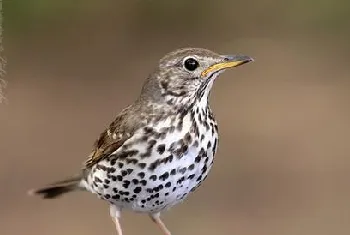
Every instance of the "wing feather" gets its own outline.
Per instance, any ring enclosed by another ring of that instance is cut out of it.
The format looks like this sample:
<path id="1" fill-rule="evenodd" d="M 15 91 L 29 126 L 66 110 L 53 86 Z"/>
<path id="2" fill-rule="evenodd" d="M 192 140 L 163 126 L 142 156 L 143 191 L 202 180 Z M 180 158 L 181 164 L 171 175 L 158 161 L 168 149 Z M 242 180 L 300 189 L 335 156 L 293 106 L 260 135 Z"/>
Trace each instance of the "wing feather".
<path id="1" fill-rule="evenodd" d="M 126 108 L 121 112 L 105 131 L 101 133 L 99 137 L 95 142 L 93 150 L 85 162 L 84 167 L 87 169 L 91 168 L 95 164 L 109 156 L 119 148 L 123 145 L 126 140 L 129 139 L 133 132 L 133 128 L 128 128 L 127 116 L 129 108 Z"/>

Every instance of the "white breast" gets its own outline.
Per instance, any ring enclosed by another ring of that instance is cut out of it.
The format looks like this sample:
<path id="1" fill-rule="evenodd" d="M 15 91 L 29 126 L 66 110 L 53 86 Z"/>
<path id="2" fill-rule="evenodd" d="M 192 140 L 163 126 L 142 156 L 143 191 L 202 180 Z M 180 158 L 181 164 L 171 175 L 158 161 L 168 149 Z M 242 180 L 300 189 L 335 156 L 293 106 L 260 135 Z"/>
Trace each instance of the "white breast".
<path id="1" fill-rule="evenodd" d="M 208 173 L 213 163 L 213 157 L 216 150 L 218 135 L 216 131 L 209 130 L 196 119 L 200 135 L 198 136 L 191 132 L 192 122 L 190 112 L 183 119 L 183 124 L 181 129 L 176 127 L 180 121 L 179 119 L 172 123 L 170 119 L 158 123 L 153 129 L 154 133 L 160 133 L 170 127 L 175 126 L 175 128 L 172 132 L 165 135 L 161 135 L 156 139 L 157 135 L 150 135 L 147 141 L 141 141 L 145 134 L 145 130 L 141 129 L 137 132 L 119 149 L 107 160 L 103 160 L 94 166 L 88 178 L 88 185 L 93 185 L 88 190 L 99 195 L 102 198 L 119 207 L 131 209 L 135 211 L 146 212 L 156 212 L 172 206 L 180 202 L 204 180 Z M 137 159 L 137 163 L 118 158 L 122 151 L 127 151 L 136 149 L 139 153 L 131 158 Z M 191 138 L 187 145 L 182 151 L 178 151 L 184 138 L 188 137 L 189 133 Z M 150 150 L 150 144 L 153 139 L 157 141 Z M 96 183 L 96 178 L 109 182 Z M 115 169 L 112 174 L 106 170 L 111 168 Z M 159 151 L 163 149 L 158 146 L 164 146 L 164 151 Z M 185 154 L 177 154 L 182 152 Z M 117 160 L 110 160 L 113 158 Z"/>

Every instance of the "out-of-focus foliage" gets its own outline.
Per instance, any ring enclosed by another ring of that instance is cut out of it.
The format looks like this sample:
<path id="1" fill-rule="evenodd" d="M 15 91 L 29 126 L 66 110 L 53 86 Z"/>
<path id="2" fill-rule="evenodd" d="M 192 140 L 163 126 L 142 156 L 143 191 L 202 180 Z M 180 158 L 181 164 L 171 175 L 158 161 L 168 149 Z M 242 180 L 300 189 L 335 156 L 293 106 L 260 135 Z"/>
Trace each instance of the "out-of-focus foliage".
<path id="1" fill-rule="evenodd" d="M 153 31 L 162 30 L 166 31 L 179 29 L 190 30 L 201 30 L 226 27 L 237 30 L 250 29 L 273 31 L 277 31 L 282 28 L 292 31 L 299 30 L 322 32 L 333 32 L 349 34 L 350 30 L 348 26 L 350 19 L 350 2 L 345 0 L 321 0 L 317 1 L 311 0 L 282 1 L 272 0 L 260 1 L 256 0 L 250 1 L 226 0 L 217 1 L 205 0 L 196 0 L 190 1 L 180 0 L 174 1 L 166 0 L 135 0 L 131 1 L 89 0 L 32 0 L 28 1 L 18 0 L 5 0 L 4 4 L 6 19 L 5 23 L 15 30 L 24 30 L 39 21 L 66 23 L 71 18 L 86 18 L 91 14 L 97 14 L 102 10 L 108 9 L 111 15 L 123 15 L 123 22 L 134 28 L 146 28 Z M 108 15 L 101 15 L 101 17 L 108 17 Z"/>

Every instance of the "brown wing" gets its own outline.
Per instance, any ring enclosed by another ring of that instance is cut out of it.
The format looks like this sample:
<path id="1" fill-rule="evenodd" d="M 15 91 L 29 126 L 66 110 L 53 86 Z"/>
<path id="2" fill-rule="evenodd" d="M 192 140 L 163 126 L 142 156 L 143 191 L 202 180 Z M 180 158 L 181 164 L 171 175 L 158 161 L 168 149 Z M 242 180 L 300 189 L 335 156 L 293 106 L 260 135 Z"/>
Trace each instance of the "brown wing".
<path id="1" fill-rule="evenodd" d="M 92 152 L 89 156 L 85 163 L 84 167 L 87 169 L 91 168 L 95 164 L 108 156 L 122 146 L 125 141 L 131 136 L 130 130 L 127 126 L 125 120 L 128 109 L 125 109 L 110 125 L 99 137 L 96 141 Z"/>

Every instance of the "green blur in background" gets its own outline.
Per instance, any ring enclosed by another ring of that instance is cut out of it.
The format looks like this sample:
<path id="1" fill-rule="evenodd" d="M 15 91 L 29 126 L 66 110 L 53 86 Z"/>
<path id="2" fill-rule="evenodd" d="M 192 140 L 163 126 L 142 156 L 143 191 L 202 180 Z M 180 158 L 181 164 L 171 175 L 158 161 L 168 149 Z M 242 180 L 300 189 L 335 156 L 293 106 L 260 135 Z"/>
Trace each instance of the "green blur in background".
<path id="1" fill-rule="evenodd" d="M 30 234 L 42 235 L 83 234 L 115 234 L 114 226 L 110 219 L 107 205 L 88 193 L 77 193 L 52 201 L 44 201 L 26 196 L 26 190 L 75 174 L 88 154 L 95 139 L 121 109 L 132 102 L 139 93 L 142 83 L 164 54 L 180 47 L 204 47 L 222 54 L 242 53 L 253 57 L 255 62 L 226 72 L 217 80 L 211 95 L 211 105 L 219 123 L 220 141 L 214 167 L 205 183 L 183 203 L 164 214 L 164 220 L 173 234 L 294 235 L 350 234 L 350 190 L 349 186 L 350 168 L 350 66 L 350 2 L 343 0 L 298 1 L 258 0 L 247 1 L 225 0 L 179 1 L 159 0 L 104 1 L 92 0 L 3 0 L 3 52 L 8 62 L 6 79 L 8 83 L 5 93 L 9 104 L 0 104 L 0 151 L 1 155 L 0 174 L 0 233 L 5 235 Z M 121 221 L 126 235 L 139 234 L 161 234 L 146 216 L 125 212 Z"/>

